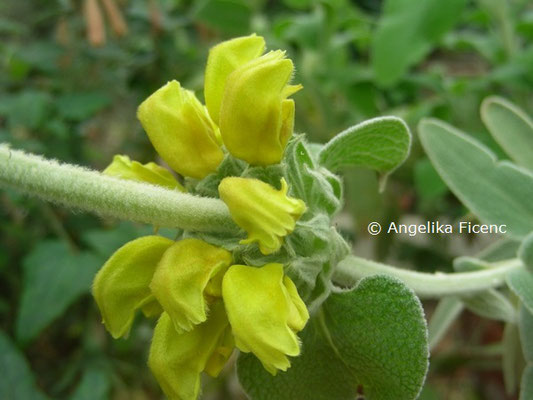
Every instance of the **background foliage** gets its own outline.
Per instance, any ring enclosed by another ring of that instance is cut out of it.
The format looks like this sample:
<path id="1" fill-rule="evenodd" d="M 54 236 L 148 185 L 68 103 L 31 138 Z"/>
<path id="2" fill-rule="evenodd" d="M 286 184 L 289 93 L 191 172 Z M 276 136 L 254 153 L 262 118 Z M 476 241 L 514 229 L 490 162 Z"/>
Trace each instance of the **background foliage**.
<path id="1" fill-rule="evenodd" d="M 496 94 L 507 98 L 525 110 L 533 110 L 533 8 L 527 0 L 425 0 L 422 7 L 418 0 L 286 0 L 282 1 L 208 0 L 195 1 L 163 0 L 98 1 L 100 15 L 86 5 L 92 1 L 50 0 L 9 0 L 0 2 L 0 140 L 18 148 L 102 170 L 118 152 L 144 163 L 156 156 L 135 117 L 136 107 L 146 96 L 172 78 L 201 94 L 204 65 L 209 47 L 221 40 L 252 32 L 264 35 L 270 48 L 285 48 L 297 67 L 294 81 L 303 83 L 305 89 L 294 96 L 297 109 L 296 131 L 307 133 L 311 141 L 324 142 L 347 127 L 376 116 L 391 115 L 403 118 L 413 131 L 422 117 L 436 117 L 464 130 L 489 147 L 500 158 L 507 157 L 483 125 L 478 111 L 484 97 Z M 0 191 L 0 371 L 9 378 L 0 381 L 0 399 L 159 399 L 161 395 L 145 364 L 152 326 L 140 319 L 127 340 L 114 341 L 104 330 L 89 291 L 94 274 L 112 252 L 129 240 L 150 232 L 152 228 L 102 219 L 50 205 L 9 190 Z M 474 253 L 486 243 L 474 236 L 406 238 L 399 235 L 368 236 L 365 228 L 370 221 L 453 221 L 472 218 L 446 187 L 423 152 L 416 135 L 409 159 L 389 177 L 385 192 L 378 193 L 380 175 L 351 166 L 345 170 L 346 205 L 337 222 L 343 235 L 353 242 L 356 254 L 423 271 L 452 271 L 452 258 Z M 514 399 L 515 392 L 506 393 L 501 367 L 502 348 L 509 353 L 512 333 L 501 324 L 465 312 L 448 335 L 432 352 L 431 369 L 422 399 Z M 228 368 L 222 381 L 205 381 L 205 399 L 240 398 L 234 371 Z M 424 301 L 426 313 L 431 315 L 436 304 Z M 104 5 L 117 4 L 114 12 Z"/>

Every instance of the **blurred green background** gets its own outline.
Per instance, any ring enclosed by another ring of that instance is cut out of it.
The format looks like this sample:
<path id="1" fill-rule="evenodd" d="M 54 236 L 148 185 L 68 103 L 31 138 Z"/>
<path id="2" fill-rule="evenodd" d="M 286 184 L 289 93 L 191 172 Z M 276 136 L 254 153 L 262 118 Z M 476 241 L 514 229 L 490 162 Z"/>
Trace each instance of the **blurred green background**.
<path id="1" fill-rule="evenodd" d="M 265 37 L 270 49 L 285 49 L 296 65 L 295 81 L 305 88 L 294 96 L 297 109 L 296 131 L 307 133 L 310 141 L 324 142 L 347 127 L 380 115 L 395 115 L 405 119 L 415 136 L 410 158 L 390 179 L 384 193 L 378 193 L 379 177 L 371 171 L 345 170 L 346 208 L 337 221 L 340 232 L 353 243 L 357 254 L 422 271 L 451 270 L 451 260 L 458 255 L 472 254 L 485 244 L 475 237 L 447 238 L 429 235 L 423 240 L 395 235 L 367 236 L 366 225 L 371 221 L 452 221 L 469 218 L 466 209 L 451 195 L 423 153 L 416 137 L 416 125 L 422 117 L 435 116 L 458 126 L 504 157 L 481 123 L 478 110 L 482 99 L 491 94 L 502 95 L 526 110 L 533 110 L 533 4 L 527 0 L 355 0 L 286 0 L 282 1 L 208 0 L 3 0 L 0 5 L 0 140 L 16 148 L 101 170 L 119 153 L 145 163 L 157 157 L 135 116 L 137 105 L 152 92 L 173 78 L 202 97 L 203 75 L 208 49 L 219 41 L 254 32 Z M 1 190 L 0 203 L 0 399 L 59 399 L 161 399 L 161 393 L 145 364 L 153 323 L 139 319 L 127 340 L 114 340 L 106 333 L 89 292 L 94 274 L 113 251 L 129 240 L 150 232 L 152 228 L 109 220 L 51 205 L 10 190 Z M 503 325 L 465 313 L 434 353 L 423 399 L 515 399 L 515 394 L 505 394 L 498 347 Z M 205 382 L 204 399 L 244 399 L 231 367 L 223 373 L 224 379 Z M 429 315 L 435 303 L 426 302 Z"/>

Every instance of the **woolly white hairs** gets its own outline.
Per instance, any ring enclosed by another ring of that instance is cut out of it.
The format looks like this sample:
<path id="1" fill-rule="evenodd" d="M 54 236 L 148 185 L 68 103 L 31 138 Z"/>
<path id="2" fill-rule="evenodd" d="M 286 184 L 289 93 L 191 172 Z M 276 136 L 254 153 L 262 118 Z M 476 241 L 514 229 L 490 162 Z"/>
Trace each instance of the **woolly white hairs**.
<path id="1" fill-rule="evenodd" d="M 148 184 L 120 179 L 104 175 L 96 171 L 68 164 L 62 164 L 54 160 L 47 160 L 38 156 L 11 149 L 5 144 L 0 144 L 0 186 L 12 186 L 28 194 L 69 207 L 95 213 L 100 215 L 146 223 L 161 227 L 179 228 L 193 231 L 208 232 L 234 232 L 239 230 L 232 220 L 225 204 L 218 199 L 199 197 Z"/>

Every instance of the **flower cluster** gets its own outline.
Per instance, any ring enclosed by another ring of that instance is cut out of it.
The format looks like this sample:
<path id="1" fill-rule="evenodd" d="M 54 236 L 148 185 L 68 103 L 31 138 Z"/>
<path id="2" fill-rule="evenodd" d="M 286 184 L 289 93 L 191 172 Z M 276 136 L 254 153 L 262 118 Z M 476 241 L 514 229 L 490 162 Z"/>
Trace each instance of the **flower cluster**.
<path id="1" fill-rule="evenodd" d="M 105 325 L 114 338 L 126 336 L 130 330 L 136 310 L 140 310 L 147 316 L 160 316 L 155 329 L 149 359 L 149 365 L 169 399 L 195 399 L 199 392 L 201 371 L 216 377 L 236 347 L 242 351 L 255 354 L 267 370 L 273 374 L 290 366 L 287 356 L 297 356 L 301 350 L 296 333 L 303 329 L 309 317 L 306 306 L 299 296 L 292 280 L 284 274 L 282 265 L 273 263 L 258 267 L 233 264 L 231 252 L 194 238 L 184 239 L 176 242 L 159 236 L 146 236 L 128 243 L 113 254 L 96 276 L 93 287 L 93 294 L 102 314 Z"/>
<path id="2" fill-rule="evenodd" d="M 93 287 L 93 294 L 100 309 L 105 326 L 114 338 L 127 336 L 136 312 L 140 310 L 148 317 L 159 317 L 151 345 L 149 365 L 168 399 L 193 400 L 199 395 L 201 372 L 217 377 L 236 346 L 241 352 L 252 352 L 272 375 L 290 368 L 289 357 L 300 355 L 300 342 L 297 335 L 307 324 L 309 313 L 292 280 L 285 273 L 283 264 L 272 262 L 250 266 L 229 250 L 190 236 L 176 241 L 159 236 L 146 236 L 127 243 L 113 254 L 96 276 Z M 163 160 L 178 174 L 198 182 L 215 173 L 226 156 L 237 158 L 258 169 L 280 162 L 293 131 L 294 101 L 287 98 L 302 86 L 289 84 L 294 66 L 281 50 L 264 53 L 265 43 L 262 37 L 252 35 L 221 43 L 210 50 L 205 77 L 205 106 L 188 90 L 175 81 L 170 82 L 146 99 L 138 108 L 138 116 L 153 145 Z M 281 177 L 280 190 L 258 179 L 226 175 L 218 184 L 218 195 L 226 204 L 233 219 L 249 236 L 239 243 L 249 246 L 257 246 L 262 254 L 271 255 L 279 251 L 285 237 L 295 229 L 296 221 L 307 211 L 304 201 L 288 196 L 289 184 Z M 153 163 L 141 164 L 124 156 L 116 156 L 104 173 L 122 179 L 136 180 L 180 191 L 186 190 L 169 171 Z"/>

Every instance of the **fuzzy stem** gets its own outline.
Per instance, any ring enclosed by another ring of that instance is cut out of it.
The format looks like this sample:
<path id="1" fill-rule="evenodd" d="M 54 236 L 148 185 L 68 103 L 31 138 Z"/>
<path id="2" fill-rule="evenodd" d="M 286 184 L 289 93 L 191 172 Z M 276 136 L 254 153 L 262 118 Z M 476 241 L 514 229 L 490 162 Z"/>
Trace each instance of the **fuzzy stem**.
<path id="1" fill-rule="evenodd" d="M 55 161 L 11 149 L 5 144 L 0 144 L 0 186 L 12 187 L 31 195 L 72 208 L 93 212 L 100 215 L 150 224 L 160 227 L 180 228 L 193 231 L 226 232 L 237 232 L 238 228 L 232 220 L 225 204 L 219 199 L 198 197 L 152 185 L 107 176 L 95 171 L 67 164 L 61 164 Z"/>
<path id="2" fill-rule="evenodd" d="M 454 295 L 466 295 L 500 286 L 504 283 L 506 275 L 513 270 L 524 268 L 522 262 L 515 258 L 492 264 L 493 268 L 473 272 L 443 273 L 438 272 L 434 274 L 405 270 L 354 256 L 348 256 L 338 264 L 333 280 L 337 284 L 344 287 L 351 287 L 360 279 L 371 275 L 383 274 L 399 278 L 421 298 L 435 298 Z"/>

